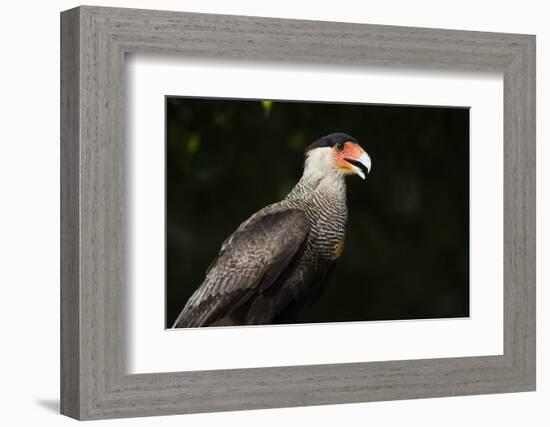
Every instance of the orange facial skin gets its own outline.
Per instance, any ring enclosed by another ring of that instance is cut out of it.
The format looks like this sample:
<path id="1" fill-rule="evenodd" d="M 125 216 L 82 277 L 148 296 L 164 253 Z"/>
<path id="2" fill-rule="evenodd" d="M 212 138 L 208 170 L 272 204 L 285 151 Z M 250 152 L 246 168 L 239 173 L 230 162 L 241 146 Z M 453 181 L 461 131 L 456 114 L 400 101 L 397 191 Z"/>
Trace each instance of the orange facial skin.
<path id="1" fill-rule="evenodd" d="M 334 159 L 337 166 L 342 169 L 348 173 L 353 173 L 353 166 L 345 160 L 346 158 L 353 159 L 357 159 L 364 151 L 359 145 L 351 141 L 347 141 L 343 145 L 336 144 L 332 147 Z"/>

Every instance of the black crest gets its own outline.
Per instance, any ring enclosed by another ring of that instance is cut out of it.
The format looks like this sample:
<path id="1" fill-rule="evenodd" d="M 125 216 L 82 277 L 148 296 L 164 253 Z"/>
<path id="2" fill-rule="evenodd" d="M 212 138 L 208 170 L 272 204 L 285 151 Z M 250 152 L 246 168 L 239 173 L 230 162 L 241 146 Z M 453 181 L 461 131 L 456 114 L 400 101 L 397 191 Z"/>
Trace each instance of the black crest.
<path id="1" fill-rule="evenodd" d="M 358 143 L 356 139 L 349 135 L 344 133 L 333 133 L 328 135 L 327 135 L 320 138 L 308 146 L 306 148 L 306 152 L 316 148 L 327 147 L 331 147 L 338 143 L 343 142 L 351 141 L 355 143 Z"/>

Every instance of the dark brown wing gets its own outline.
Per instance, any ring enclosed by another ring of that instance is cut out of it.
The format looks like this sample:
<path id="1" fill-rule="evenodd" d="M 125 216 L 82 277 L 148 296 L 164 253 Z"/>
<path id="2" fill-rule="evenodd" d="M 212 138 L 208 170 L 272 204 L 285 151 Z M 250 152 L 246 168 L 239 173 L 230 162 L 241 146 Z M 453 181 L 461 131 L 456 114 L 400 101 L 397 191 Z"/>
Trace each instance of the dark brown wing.
<path id="1" fill-rule="evenodd" d="M 316 283 L 307 299 L 306 304 L 308 306 L 315 304 L 320 298 L 326 289 L 329 282 L 333 274 L 333 272 L 337 263 L 337 260 L 333 260 L 327 265 L 324 272 Z"/>
<path id="2" fill-rule="evenodd" d="M 194 327 L 207 326 L 221 319 L 239 306 L 258 290 L 268 288 L 286 268 L 304 242 L 309 231 L 309 222 L 304 212 L 298 209 L 281 208 L 283 209 L 270 209 L 266 214 L 261 211 L 240 227 L 223 245 L 220 254 L 207 270 L 205 280 L 189 300 L 176 321 L 173 327 Z"/>
<path id="3" fill-rule="evenodd" d="M 296 323 L 300 318 L 306 307 L 315 303 L 320 297 L 326 288 L 337 261 L 316 262 L 302 263 L 294 270 L 292 275 L 279 286 L 268 289 L 267 291 L 255 296 L 246 313 L 246 317 L 243 323 L 250 324 L 262 324 L 271 323 L 275 324 Z"/>

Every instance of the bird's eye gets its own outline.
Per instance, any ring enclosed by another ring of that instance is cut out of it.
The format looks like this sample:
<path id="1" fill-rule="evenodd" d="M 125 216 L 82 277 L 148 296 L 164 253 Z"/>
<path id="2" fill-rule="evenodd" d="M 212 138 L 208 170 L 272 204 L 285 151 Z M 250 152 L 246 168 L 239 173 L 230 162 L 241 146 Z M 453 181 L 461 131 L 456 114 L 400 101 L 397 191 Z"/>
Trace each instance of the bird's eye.
<path id="1" fill-rule="evenodd" d="M 338 151 L 342 151 L 344 149 L 345 143 L 346 142 L 341 142 L 337 143 L 336 147 Z"/>

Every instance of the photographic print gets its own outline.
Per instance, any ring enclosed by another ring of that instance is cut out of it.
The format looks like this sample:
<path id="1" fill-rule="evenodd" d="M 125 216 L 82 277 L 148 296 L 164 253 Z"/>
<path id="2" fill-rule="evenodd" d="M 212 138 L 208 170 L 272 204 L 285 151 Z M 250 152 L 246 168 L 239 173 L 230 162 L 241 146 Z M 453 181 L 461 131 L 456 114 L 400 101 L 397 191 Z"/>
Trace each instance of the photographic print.
<path id="1" fill-rule="evenodd" d="M 469 108 L 461 107 L 385 105 L 275 100 L 199 98 L 166 96 L 166 284 L 166 328 L 179 328 L 451 318 L 469 317 Z"/>
<path id="2" fill-rule="evenodd" d="M 81 420 L 244 410 L 532 391 L 536 389 L 536 41 L 535 35 L 148 10 L 81 6 L 61 13 L 60 242 L 60 413 Z M 300 186 L 313 165 L 318 186 Z M 346 203 L 331 203 L 328 190 L 316 195 L 316 190 L 332 188 Z"/>

